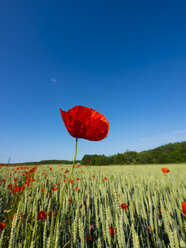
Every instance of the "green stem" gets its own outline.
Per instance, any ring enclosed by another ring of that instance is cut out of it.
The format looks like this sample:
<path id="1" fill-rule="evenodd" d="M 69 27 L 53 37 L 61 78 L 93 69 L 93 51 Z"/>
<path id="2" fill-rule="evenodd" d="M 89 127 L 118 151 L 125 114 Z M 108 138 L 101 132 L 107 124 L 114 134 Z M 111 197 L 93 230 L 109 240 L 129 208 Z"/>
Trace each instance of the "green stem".
<path id="1" fill-rule="evenodd" d="M 75 155 L 74 157 L 72 170 L 69 177 L 67 181 L 64 185 L 62 189 L 61 197 L 61 201 L 60 205 L 56 219 L 55 225 L 54 236 L 54 243 L 53 247 L 55 248 L 56 234 L 57 224 L 59 217 L 60 212 L 62 207 L 63 201 L 63 199 L 64 191 L 66 187 L 70 180 L 74 170 L 74 165 L 76 160 L 77 150 L 77 144 L 78 138 L 76 138 L 75 149 Z"/>

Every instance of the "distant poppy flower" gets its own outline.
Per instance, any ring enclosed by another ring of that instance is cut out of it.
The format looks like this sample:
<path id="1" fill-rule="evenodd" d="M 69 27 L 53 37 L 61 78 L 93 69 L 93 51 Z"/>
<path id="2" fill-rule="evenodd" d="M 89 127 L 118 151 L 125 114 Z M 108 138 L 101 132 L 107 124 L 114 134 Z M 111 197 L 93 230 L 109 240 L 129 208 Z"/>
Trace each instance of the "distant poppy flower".
<path id="1" fill-rule="evenodd" d="M 27 181 L 24 183 L 29 187 L 31 183 Z"/>
<path id="2" fill-rule="evenodd" d="M 184 214 L 185 216 L 186 214 L 186 202 L 182 202 L 182 210 Z"/>
<path id="3" fill-rule="evenodd" d="M 70 172 L 69 171 L 68 168 L 65 172 L 66 173 Z"/>
<path id="4" fill-rule="evenodd" d="M 52 171 L 52 168 L 49 169 Z"/>
<path id="5" fill-rule="evenodd" d="M 74 184 L 74 180 L 72 179 L 68 182 L 72 184 L 73 182 Z"/>
<path id="6" fill-rule="evenodd" d="M 13 179 L 14 182 L 19 180 L 17 179 Z"/>
<path id="7" fill-rule="evenodd" d="M 12 186 L 12 184 L 10 184 L 9 183 L 8 188 L 11 188 Z"/>
<path id="8" fill-rule="evenodd" d="M 88 242 L 92 242 L 93 240 L 93 239 L 92 235 L 88 234 L 87 236 L 86 234 L 86 239 Z"/>
<path id="9" fill-rule="evenodd" d="M 125 210 L 128 209 L 128 205 L 124 203 L 122 203 L 121 206 L 121 208 Z"/>
<path id="10" fill-rule="evenodd" d="M 69 201 L 70 205 L 72 202 L 72 198 L 70 198 Z"/>
<path id="11" fill-rule="evenodd" d="M 42 219 L 46 219 L 47 215 L 47 212 L 45 211 L 40 211 L 38 214 L 38 220 Z"/>
<path id="12" fill-rule="evenodd" d="M 107 137 L 109 130 L 109 123 L 107 119 L 100 113 L 88 107 L 80 106 L 76 106 L 66 111 L 68 112 L 62 111 L 60 108 L 61 115 L 65 125 L 70 135 L 75 138 L 81 138 L 86 139 L 92 141 L 99 141 Z"/>
<path id="13" fill-rule="evenodd" d="M 57 187 L 52 187 L 52 190 L 55 191 L 57 190 Z"/>
<path id="14" fill-rule="evenodd" d="M 41 190 L 43 193 L 45 190 L 45 188 L 42 187 Z"/>
<path id="15" fill-rule="evenodd" d="M 104 178 L 105 181 L 109 180 L 107 179 L 109 178 Z"/>
<path id="16" fill-rule="evenodd" d="M 81 179 L 77 178 L 76 181 L 79 181 Z"/>
<path id="17" fill-rule="evenodd" d="M 2 182 L 6 182 L 6 179 L 3 178 L 1 181 Z"/>
<path id="18" fill-rule="evenodd" d="M 79 191 L 79 188 L 77 187 L 74 189 L 77 191 Z"/>
<path id="19" fill-rule="evenodd" d="M 90 231 L 94 226 L 95 225 L 90 225 L 89 228 Z"/>
<path id="20" fill-rule="evenodd" d="M 162 168 L 162 172 L 165 174 L 169 172 L 170 172 L 170 170 L 166 168 Z"/>
<path id="21" fill-rule="evenodd" d="M 55 212 L 53 211 L 52 210 L 49 214 L 50 217 L 52 217 L 52 215 L 55 215 Z"/>
<path id="22" fill-rule="evenodd" d="M 150 226 L 148 226 L 148 230 L 150 233 Z"/>
<path id="23" fill-rule="evenodd" d="M 0 231 L 1 231 L 5 228 L 6 224 L 7 223 L 1 222 L 0 225 Z"/>
<path id="24" fill-rule="evenodd" d="M 109 231 L 111 235 L 115 235 L 115 228 L 114 227 L 110 227 L 109 225 Z"/>
<path id="25" fill-rule="evenodd" d="M 92 175 L 92 178 L 95 178 L 95 175 Z"/>

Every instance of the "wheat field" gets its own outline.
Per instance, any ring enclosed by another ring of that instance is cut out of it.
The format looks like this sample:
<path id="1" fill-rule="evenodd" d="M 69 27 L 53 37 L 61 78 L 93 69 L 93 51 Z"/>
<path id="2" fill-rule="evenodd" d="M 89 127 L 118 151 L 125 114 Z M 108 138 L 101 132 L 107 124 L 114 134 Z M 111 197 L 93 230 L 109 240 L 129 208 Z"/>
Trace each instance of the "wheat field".
<path id="1" fill-rule="evenodd" d="M 134 165 L 126 166 L 122 165 L 104 166 L 76 166 L 73 175 L 65 189 L 62 208 L 59 214 L 59 218 L 57 223 L 55 247 L 72 247 L 76 248 L 85 247 L 94 247 L 105 248 L 103 247 L 119 248 L 132 247 L 136 248 L 167 247 L 175 248 L 186 247 L 186 217 L 182 211 L 182 202 L 186 202 L 186 164 L 170 164 L 166 165 Z M 0 248 L 25 248 L 36 247 L 53 248 L 55 220 L 59 209 L 62 188 L 70 173 L 72 166 L 65 165 L 14 166 L 0 166 L 0 223 L 5 223 L 6 227 L 0 226 Z M 165 167 L 171 171 L 165 175 L 160 169 Z"/>

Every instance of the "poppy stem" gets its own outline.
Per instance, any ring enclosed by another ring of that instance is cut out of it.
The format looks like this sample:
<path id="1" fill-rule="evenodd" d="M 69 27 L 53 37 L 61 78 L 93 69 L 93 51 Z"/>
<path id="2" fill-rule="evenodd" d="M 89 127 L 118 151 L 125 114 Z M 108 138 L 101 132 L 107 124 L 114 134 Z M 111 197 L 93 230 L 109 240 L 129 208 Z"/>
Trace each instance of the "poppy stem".
<path id="1" fill-rule="evenodd" d="M 57 223 L 59 218 L 59 216 L 62 206 L 63 201 L 63 197 L 64 191 L 66 187 L 70 180 L 74 170 L 75 160 L 76 162 L 77 148 L 77 144 L 78 138 L 76 138 L 75 149 L 75 154 L 73 162 L 72 170 L 69 177 L 67 181 L 64 185 L 62 189 L 61 197 L 61 201 L 60 205 L 56 219 L 55 225 L 54 236 L 54 243 L 53 247 L 55 248 L 56 236 Z"/>

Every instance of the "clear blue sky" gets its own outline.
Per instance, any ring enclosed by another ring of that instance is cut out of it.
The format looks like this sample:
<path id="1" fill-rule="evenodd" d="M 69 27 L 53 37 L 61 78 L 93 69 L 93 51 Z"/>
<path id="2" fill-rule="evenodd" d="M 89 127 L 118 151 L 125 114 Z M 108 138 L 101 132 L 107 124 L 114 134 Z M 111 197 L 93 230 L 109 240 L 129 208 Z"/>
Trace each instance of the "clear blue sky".
<path id="1" fill-rule="evenodd" d="M 110 131 L 107 138 L 98 142 L 92 142 L 85 140 L 79 140 L 77 158 L 81 159 L 84 154 L 100 154 L 111 155 L 119 152 L 123 154 L 127 149 L 140 151 L 156 147 L 166 143 L 186 140 L 186 4 L 186 0 L 136 1 L 71 0 L 65 1 L 61 0 L 17 1 L 1 1 L 0 8 L 0 162 L 7 162 L 9 155 L 12 162 L 38 161 L 45 159 L 67 159 L 72 160 L 74 156 L 75 139 L 69 135 L 62 121 L 59 109 L 60 107 L 66 111 L 76 105 L 81 105 L 90 107 L 105 115 L 110 123 Z"/>

